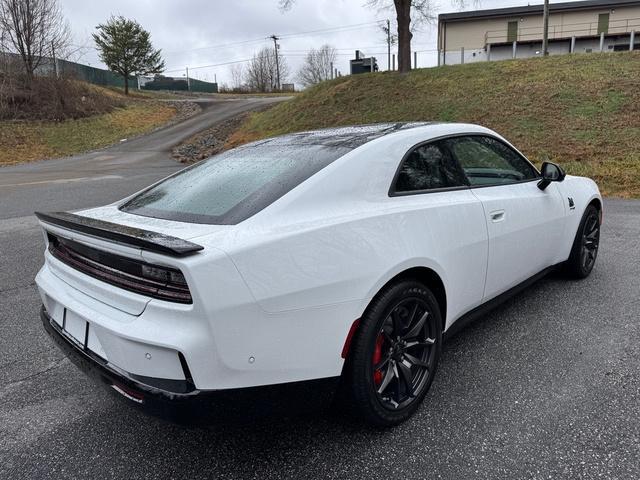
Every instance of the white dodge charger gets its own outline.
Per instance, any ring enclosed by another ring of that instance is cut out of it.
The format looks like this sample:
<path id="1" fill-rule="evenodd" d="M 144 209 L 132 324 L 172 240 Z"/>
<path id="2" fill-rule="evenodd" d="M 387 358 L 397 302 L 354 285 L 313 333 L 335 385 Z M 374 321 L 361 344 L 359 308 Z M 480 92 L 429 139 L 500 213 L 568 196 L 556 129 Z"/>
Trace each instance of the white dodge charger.
<path id="1" fill-rule="evenodd" d="M 379 426 L 394 425 L 408 418 L 418 407 L 434 378 L 444 335 L 558 266 L 577 278 L 589 276 L 597 255 L 603 203 L 593 180 L 566 175 L 556 164 L 544 163 L 540 172 L 502 136 L 477 125 L 437 123 L 395 123 L 337 128 L 284 135 L 239 147 L 185 169 L 118 203 L 73 213 L 37 213 L 46 237 L 45 263 L 36 279 L 43 303 L 41 315 L 45 329 L 75 363 L 132 402 L 140 404 L 186 403 L 222 391 L 335 378 L 343 398 L 363 420 Z"/>

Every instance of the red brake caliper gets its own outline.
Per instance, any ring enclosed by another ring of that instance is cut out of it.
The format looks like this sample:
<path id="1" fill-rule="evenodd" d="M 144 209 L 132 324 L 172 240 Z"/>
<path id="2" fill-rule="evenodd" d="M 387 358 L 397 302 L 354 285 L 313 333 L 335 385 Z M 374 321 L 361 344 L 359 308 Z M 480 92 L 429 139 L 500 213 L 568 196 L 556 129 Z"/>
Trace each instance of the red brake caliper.
<path id="1" fill-rule="evenodd" d="M 382 349 L 384 341 L 384 338 L 381 332 L 377 338 L 374 350 L 373 359 L 372 361 L 373 365 L 377 365 L 382 359 Z M 374 370 L 374 383 L 377 385 L 381 385 L 383 378 L 383 373 L 379 370 Z"/>

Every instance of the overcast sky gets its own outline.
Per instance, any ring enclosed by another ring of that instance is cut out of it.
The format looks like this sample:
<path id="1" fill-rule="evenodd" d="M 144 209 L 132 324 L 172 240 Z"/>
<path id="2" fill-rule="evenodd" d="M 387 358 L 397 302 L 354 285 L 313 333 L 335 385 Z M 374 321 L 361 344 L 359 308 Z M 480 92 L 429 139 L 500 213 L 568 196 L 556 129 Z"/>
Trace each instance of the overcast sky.
<path id="1" fill-rule="evenodd" d="M 230 65 L 219 65 L 248 59 L 263 46 L 273 45 L 270 35 L 275 34 L 282 37 L 280 49 L 294 77 L 308 49 L 327 43 L 338 49 L 337 68 L 344 73 L 348 72 L 349 60 L 357 49 L 376 56 L 381 69 L 386 69 L 386 38 L 376 23 L 395 18 L 393 10 L 377 10 L 363 6 L 366 0 L 299 0 L 291 10 L 283 13 L 278 8 L 278 0 L 108 0 L 104 1 L 60 0 L 65 15 L 70 23 L 76 45 L 90 46 L 78 62 L 103 67 L 93 46 L 91 35 L 96 25 L 107 20 L 110 15 L 119 15 L 136 20 L 150 32 L 154 47 L 162 49 L 167 76 L 182 76 L 188 65 L 191 77 L 213 82 L 215 74 L 219 83 L 230 82 Z M 418 51 L 418 67 L 436 64 L 436 29 L 434 25 L 424 24 L 414 33 L 413 50 Z M 481 0 L 481 8 L 494 8 L 527 4 L 527 0 Z M 440 0 L 436 13 L 455 11 L 451 6 L 450 0 Z"/>

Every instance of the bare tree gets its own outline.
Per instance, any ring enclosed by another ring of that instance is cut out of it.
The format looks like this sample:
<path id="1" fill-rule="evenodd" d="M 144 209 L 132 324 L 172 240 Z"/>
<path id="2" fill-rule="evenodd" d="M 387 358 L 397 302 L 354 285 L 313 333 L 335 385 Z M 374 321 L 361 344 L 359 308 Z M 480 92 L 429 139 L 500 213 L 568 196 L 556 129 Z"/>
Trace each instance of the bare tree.
<path id="1" fill-rule="evenodd" d="M 271 87 L 271 82 L 269 69 L 270 59 L 269 61 L 270 54 L 269 49 L 263 49 L 253 56 L 247 67 L 245 75 L 245 81 L 250 90 L 256 91 L 265 92 Z"/>
<path id="2" fill-rule="evenodd" d="M 70 43 L 70 31 L 68 25 L 56 0 L 0 0 L 0 32 L 1 48 L 6 51 L 18 54 L 23 64 L 27 86 L 31 85 L 36 70 L 44 63 L 49 61 L 48 57 L 61 56 Z"/>
<path id="3" fill-rule="evenodd" d="M 242 89 L 245 73 L 245 69 L 243 63 L 238 63 L 230 65 L 230 72 L 232 84 L 232 90 L 238 90 Z"/>
<path id="4" fill-rule="evenodd" d="M 308 52 L 304 64 L 299 71 L 297 77 L 300 82 L 305 86 L 313 85 L 331 78 L 332 72 L 332 65 L 335 61 L 337 56 L 335 47 L 325 44 L 317 50 L 313 49 Z"/>
<path id="5" fill-rule="evenodd" d="M 250 89 L 254 91 L 265 92 L 276 90 L 278 77 L 277 72 L 275 49 L 266 47 L 253 56 L 248 65 L 245 72 L 245 82 Z M 280 78 L 281 82 L 285 82 L 289 72 L 288 66 L 284 58 L 279 59 Z"/>
<path id="6" fill-rule="evenodd" d="M 436 0 L 366 0 L 365 6 L 384 9 L 389 8 L 394 8 L 396 13 L 398 42 L 398 66 L 400 72 L 408 72 L 411 68 L 411 40 L 413 35 L 411 31 L 411 23 L 413 15 L 414 24 L 424 22 L 434 22 L 436 18 L 435 12 L 437 7 Z M 481 0 L 453 0 L 453 3 L 460 9 L 465 8 L 467 4 L 472 3 L 477 4 Z M 279 0 L 280 9 L 284 11 L 292 7 L 296 0 Z"/>

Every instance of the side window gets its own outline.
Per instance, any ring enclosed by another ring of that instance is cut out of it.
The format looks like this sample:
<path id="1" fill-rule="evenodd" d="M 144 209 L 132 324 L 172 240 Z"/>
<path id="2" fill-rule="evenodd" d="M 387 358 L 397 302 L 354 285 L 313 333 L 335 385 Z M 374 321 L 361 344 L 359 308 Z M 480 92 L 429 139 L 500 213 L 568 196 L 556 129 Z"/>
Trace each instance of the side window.
<path id="1" fill-rule="evenodd" d="M 472 186 L 482 185 L 507 184 L 539 178 L 538 173 L 532 165 L 518 153 L 499 140 L 486 136 L 467 136 L 448 139 L 446 142 L 460 164 Z"/>
<path id="2" fill-rule="evenodd" d="M 440 141 L 419 146 L 412 151 L 404 160 L 396 179 L 394 191 L 397 193 L 419 191 L 443 188 L 466 186 L 466 180 L 462 171 L 446 147 Z"/>

